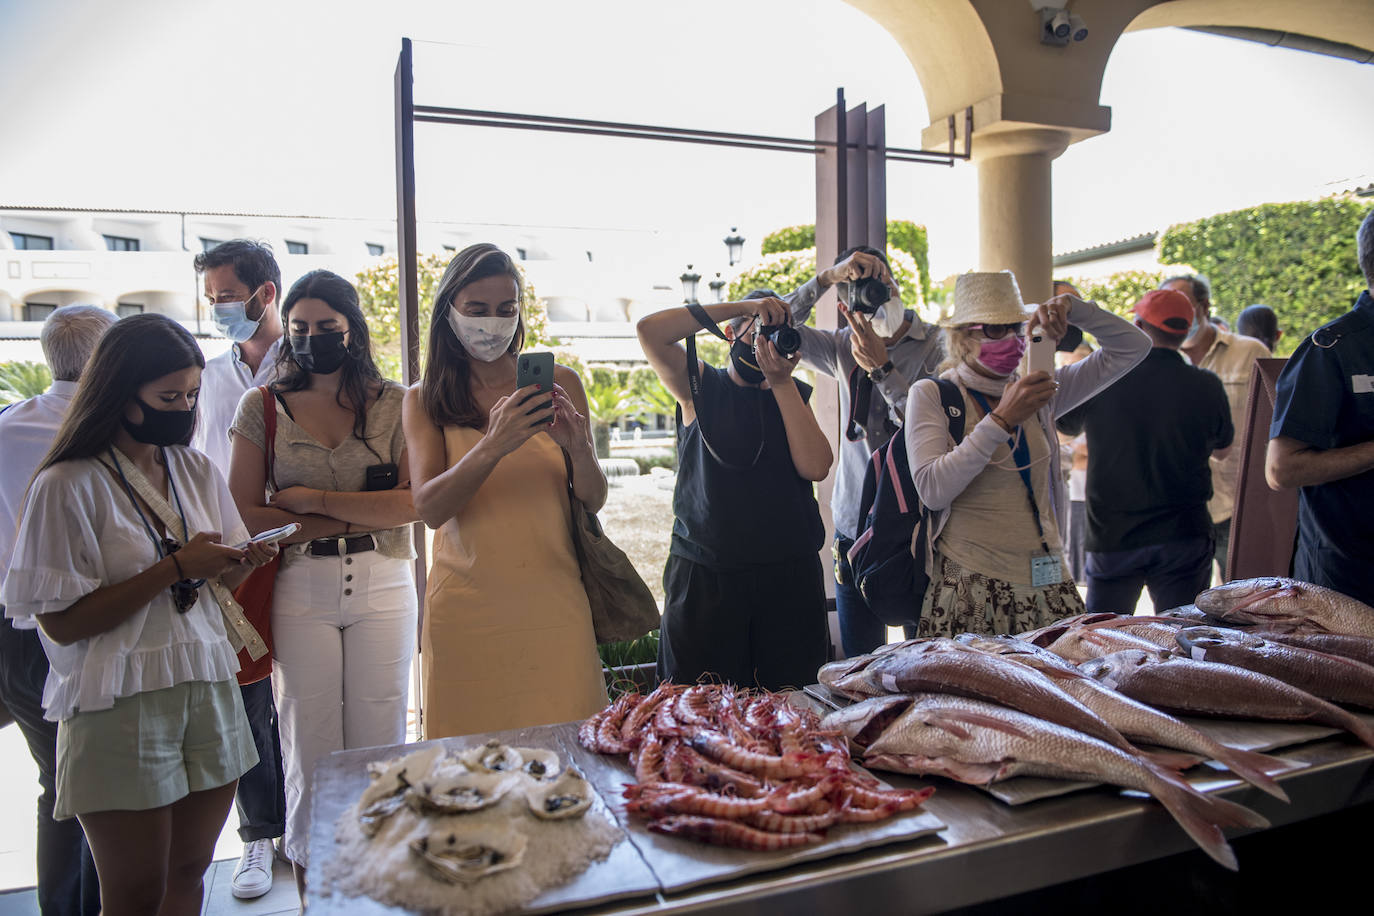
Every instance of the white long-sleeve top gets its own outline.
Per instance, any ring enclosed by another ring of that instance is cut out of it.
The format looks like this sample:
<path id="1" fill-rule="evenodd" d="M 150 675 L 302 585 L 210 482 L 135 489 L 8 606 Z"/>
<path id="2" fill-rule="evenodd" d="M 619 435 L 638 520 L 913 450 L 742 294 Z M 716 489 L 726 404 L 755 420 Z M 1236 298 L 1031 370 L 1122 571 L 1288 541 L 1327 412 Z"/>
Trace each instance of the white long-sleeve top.
<path id="1" fill-rule="evenodd" d="M 947 420 L 935 381 L 926 378 L 913 384 L 907 399 L 904 435 L 914 484 L 922 501 L 932 512 L 928 543 L 933 546 L 948 519 L 948 508 L 976 476 L 984 470 L 998 445 L 1006 442 L 1007 434 L 996 421 L 986 416 L 971 428 L 966 428 L 963 440 L 956 446 L 949 435 Z M 1089 302 L 1074 300 L 1067 320 L 1098 339 L 1100 348 L 1086 358 L 1055 371 L 1059 388 L 1049 403 L 1036 414 L 1048 442 L 1055 442 L 1054 419 L 1094 396 L 1136 366 L 1151 350 L 1150 338 L 1127 321 Z M 1066 530 L 1068 503 L 1067 487 L 1055 461 L 1048 461 L 1041 472 L 1048 474 L 1051 507 L 1061 531 Z"/>

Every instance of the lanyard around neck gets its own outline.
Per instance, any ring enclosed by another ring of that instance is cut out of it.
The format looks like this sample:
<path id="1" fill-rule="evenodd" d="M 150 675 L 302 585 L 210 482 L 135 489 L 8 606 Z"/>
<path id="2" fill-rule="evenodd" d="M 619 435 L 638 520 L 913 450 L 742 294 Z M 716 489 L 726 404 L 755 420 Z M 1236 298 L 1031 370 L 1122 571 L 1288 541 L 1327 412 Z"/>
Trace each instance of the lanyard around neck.
<path id="1" fill-rule="evenodd" d="M 153 530 L 139 503 L 134 491 L 125 474 L 116 449 L 110 446 L 108 453 L 114 465 L 115 470 L 121 481 L 146 532 L 153 544 L 160 560 L 166 556 L 161 540 Z M 159 447 L 159 452 L 177 508 L 181 523 L 183 536 L 183 544 L 189 541 L 189 533 L 184 510 L 170 465 L 167 461 L 165 450 Z"/>
<path id="2" fill-rule="evenodd" d="M 1042 548 L 1046 554 L 1050 553 L 1039 510 L 1035 500 L 1031 476 L 1029 449 L 1024 432 L 1018 427 L 1012 436 L 1008 436 L 1007 443 L 1012 455 L 1013 463 L 1024 485 L 1032 515 L 1036 525 Z M 993 412 L 984 394 L 970 388 L 969 393 L 986 415 Z"/>

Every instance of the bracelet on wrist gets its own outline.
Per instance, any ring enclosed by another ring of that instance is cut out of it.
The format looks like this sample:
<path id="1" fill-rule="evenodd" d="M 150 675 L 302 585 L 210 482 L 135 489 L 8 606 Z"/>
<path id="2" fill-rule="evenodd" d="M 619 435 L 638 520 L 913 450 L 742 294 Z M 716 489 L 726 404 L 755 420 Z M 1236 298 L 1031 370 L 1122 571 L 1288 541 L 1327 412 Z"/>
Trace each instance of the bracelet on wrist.
<path id="1" fill-rule="evenodd" d="M 1007 432 L 1010 433 L 1013 428 L 1004 418 L 995 411 L 989 411 L 988 416 L 990 417 Z"/>

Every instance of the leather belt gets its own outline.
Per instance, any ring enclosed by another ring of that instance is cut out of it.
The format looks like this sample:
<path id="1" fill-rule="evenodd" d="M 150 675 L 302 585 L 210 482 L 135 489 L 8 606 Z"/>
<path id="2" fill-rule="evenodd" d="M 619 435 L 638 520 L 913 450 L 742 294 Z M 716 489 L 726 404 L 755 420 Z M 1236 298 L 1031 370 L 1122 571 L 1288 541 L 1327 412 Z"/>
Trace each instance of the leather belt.
<path id="1" fill-rule="evenodd" d="M 308 542 L 306 552 L 312 556 L 338 556 L 358 553 L 373 550 L 376 546 L 375 540 L 371 534 L 364 534 L 345 538 L 345 537 L 320 538 Z"/>

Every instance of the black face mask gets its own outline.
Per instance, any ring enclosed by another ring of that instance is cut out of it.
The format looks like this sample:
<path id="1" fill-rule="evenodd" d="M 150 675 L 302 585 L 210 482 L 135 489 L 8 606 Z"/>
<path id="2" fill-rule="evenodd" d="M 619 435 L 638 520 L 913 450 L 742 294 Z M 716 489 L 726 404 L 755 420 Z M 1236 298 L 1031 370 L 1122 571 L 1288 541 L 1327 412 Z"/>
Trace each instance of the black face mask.
<path id="1" fill-rule="evenodd" d="M 125 430 L 138 442 L 161 447 L 186 443 L 195 423 L 195 410 L 157 410 L 136 397 L 137 402 L 143 411 L 143 421 L 135 425 L 126 416 L 121 418 Z"/>
<path id="2" fill-rule="evenodd" d="M 757 364 L 753 346 L 740 338 L 731 343 L 730 352 L 730 360 L 741 380 L 750 385 L 756 385 L 762 383 L 766 377 Z"/>
<path id="3" fill-rule="evenodd" d="M 344 331 L 304 336 L 291 335 L 289 339 L 295 361 L 308 372 L 319 374 L 330 374 L 338 370 L 350 355 L 344 343 Z"/>

